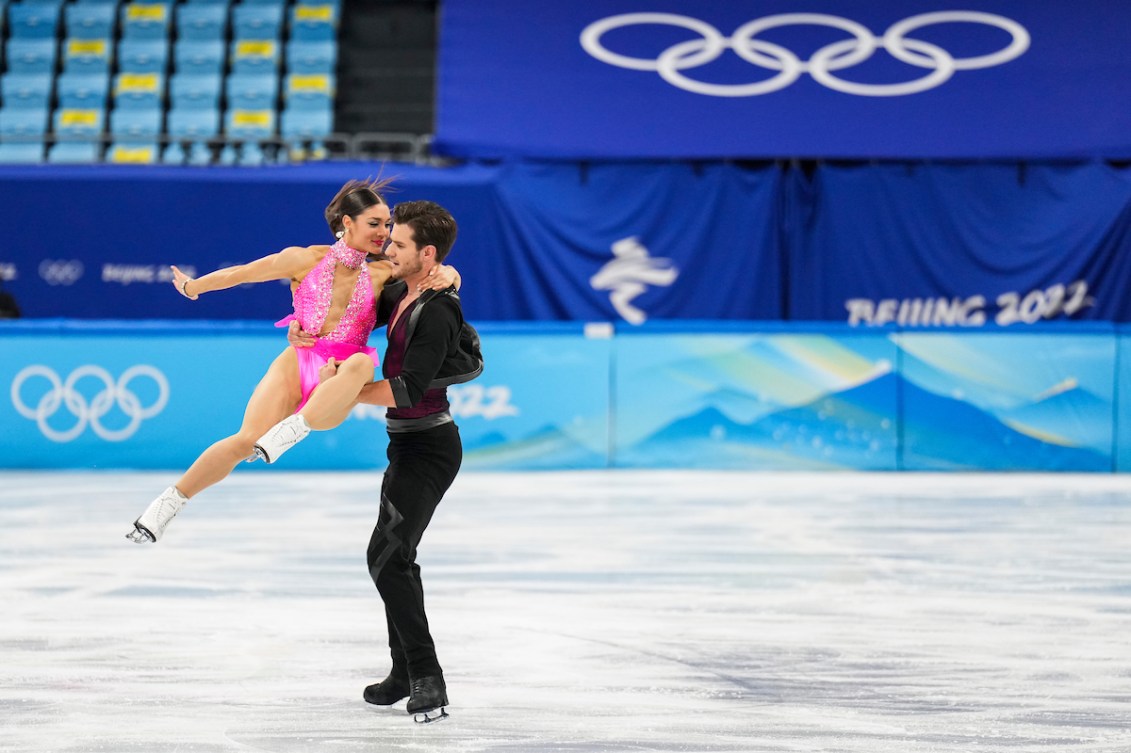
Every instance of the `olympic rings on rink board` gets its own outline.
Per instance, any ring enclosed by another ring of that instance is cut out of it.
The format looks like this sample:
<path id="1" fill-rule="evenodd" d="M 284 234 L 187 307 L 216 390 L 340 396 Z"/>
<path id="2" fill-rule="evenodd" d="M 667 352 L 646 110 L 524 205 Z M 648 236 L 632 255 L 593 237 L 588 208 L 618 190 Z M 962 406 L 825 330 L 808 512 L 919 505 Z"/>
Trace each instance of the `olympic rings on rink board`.
<path id="1" fill-rule="evenodd" d="M 28 419 L 35 420 L 42 434 L 51 441 L 62 443 L 71 441 L 80 436 L 88 425 L 103 440 L 115 442 L 125 440 L 135 433 L 143 420 L 159 414 L 167 404 L 169 395 L 169 384 L 164 374 L 153 366 L 136 365 L 126 370 L 116 382 L 105 369 L 94 365 L 85 365 L 77 368 L 63 381 L 53 369 L 43 365 L 32 365 L 20 370 L 11 384 L 11 400 L 18 413 Z M 129 389 L 130 381 L 140 377 L 148 377 L 157 385 L 158 395 L 152 406 L 143 408 L 137 395 Z M 47 379 L 50 387 L 34 408 L 24 402 L 22 392 L 25 382 L 36 377 Z M 63 406 L 76 418 L 74 426 L 65 430 L 57 430 L 47 423 Z M 89 401 L 76 388 L 77 381 L 88 377 L 101 381 L 104 388 Z M 100 421 L 116 406 L 130 419 L 124 427 L 114 430 L 106 428 Z"/>
<path id="2" fill-rule="evenodd" d="M 999 15 L 975 11 L 941 11 L 915 15 L 894 23 L 879 37 L 860 23 L 834 15 L 815 13 L 791 13 L 766 16 L 743 24 L 728 38 L 712 25 L 696 18 L 670 13 L 629 13 L 607 17 L 585 27 L 579 41 L 587 53 L 602 62 L 626 69 L 657 72 L 669 84 L 692 93 L 721 97 L 757 96 L 783 90 L 805 73 L 827 88 L 856 96 L 902 96 L 926 91 L 945 83 L 956 70 L 968 70 L 1005 64 L 1025 53 L 1030 45 L 1030 34 L 1020 23 Z M 974 23 L 1000 28 L 1011 35 L 1011 42 L 1001 50 L 985 55 L 957 59 L 939 46 L 907 36 L 922 27 L 946 23 Z M 613 52 L 604 46 L 602 38 L 608 31 L 636 25 L 663 25 L 684 28 L 702 37 L 669 46 L 654 59 L 632 57 Z M 931 71 L 924 76 L 906 82 L 890 84 L 867 84 L 848 81 L 832 73 L 868 60 L 880 48 L 902 62 Z M 822 46 L 805 61 L 783 46 L 756 38 L 760 33 L 773 28 L 804 25 L 827 26 L 847 32 L 851 38 Z M 713 62 L 728 48 L 745 61 L 776 74 L 764 80 L 745 84 L 719 84 L 700 81 L 686 76 L 683 71 Z"/>

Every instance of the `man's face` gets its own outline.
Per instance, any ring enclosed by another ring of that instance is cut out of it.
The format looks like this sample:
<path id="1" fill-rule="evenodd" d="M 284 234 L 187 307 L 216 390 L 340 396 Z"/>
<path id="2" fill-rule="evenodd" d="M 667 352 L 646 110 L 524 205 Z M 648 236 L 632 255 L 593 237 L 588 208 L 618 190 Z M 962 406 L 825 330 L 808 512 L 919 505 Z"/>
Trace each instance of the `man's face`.
<path id="1" fill-rule="evenodd" d="M 412 227 L 404 224 L 394 224 L 389 236 L 389 242 L 385 250 L 385 254 L 394 267 L 390 276 L 394 279 L 407 279 L 423 270 L 423 254 L 416 244 Z"/>

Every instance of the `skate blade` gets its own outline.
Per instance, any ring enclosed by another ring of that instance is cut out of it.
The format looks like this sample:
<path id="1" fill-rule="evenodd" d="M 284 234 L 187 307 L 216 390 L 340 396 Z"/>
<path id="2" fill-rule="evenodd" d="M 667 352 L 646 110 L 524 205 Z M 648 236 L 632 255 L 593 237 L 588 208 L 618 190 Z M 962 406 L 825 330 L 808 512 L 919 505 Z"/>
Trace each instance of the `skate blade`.
<path id="1" fill-rule="evenodd" d="M 253 453 L 246 458 L 245 461 L 250 463 L 258 460 L 262 460 L 270 465 L 272 462 L 263 448 L 256 444 L 254 447 Z"/>
<path id="2" fill-rule="evenodd" d="M 138 526 L 135 523 L 135 529 L 132 531 L 126 534 L 126 538 L 138 544 L 151 543 L 155 543 L 156 540 L 151 533 Z"/>
<path id="3" fill-rule="evenodd" d="M 432 709 L 414 712 L 413 718 L 415 723 L 424 724 L 438 722 L 449 717 L 445 707 L 441 707 L 438 709 Z"/>

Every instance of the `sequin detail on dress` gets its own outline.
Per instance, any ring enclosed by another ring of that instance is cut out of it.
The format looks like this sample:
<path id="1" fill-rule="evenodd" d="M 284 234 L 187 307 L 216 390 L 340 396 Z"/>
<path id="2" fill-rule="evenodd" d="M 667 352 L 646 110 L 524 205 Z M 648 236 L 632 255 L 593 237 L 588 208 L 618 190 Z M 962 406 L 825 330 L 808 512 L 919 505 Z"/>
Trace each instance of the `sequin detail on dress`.
<path id="1" fill-rule="evenodd" d="M 365 354 L 372 360 L 375 369 L 379 368 L 377 351 L 366 344 L 376 319 L 376 307 L 369 270 L 363 266 L 365 255 L 339 241 L 307 274 L 293 294 L 294 313 L 276 323 L 277 327 L 285 327 L 292 321 L 298 321 L 305 332 L 320 333 L 330 308 L 333 291 L 334 274 L 339 265 L 348 267 L 353 263 L 358 264 L 357 282 L 341 318 L 332 332 L 317 337 L 313 347 L 294 348 L 298 362 L 301 396 L 296 412 L 304 406 L 319 383 L 319 370 L 331 357 L 340 362 L 359 352 Z"/>
<path id="2" fill-rule="evenodd" d="M 294 293 L 294 307 L 295 317 L 306 332 L 319 333 L 330 310 L 335 269 L 339 263 L 351 269 L 359 269 L 366 258 L 364 253 L 351 248 L 339 240 L 305 277 Z M 367 269 L 362 269 L 350 299 L 336 327 L 330 332 L 320 337 L 328 340 L 362 345 L 366 343 L 375 323 L 376 313 L 371 280 Z"/>

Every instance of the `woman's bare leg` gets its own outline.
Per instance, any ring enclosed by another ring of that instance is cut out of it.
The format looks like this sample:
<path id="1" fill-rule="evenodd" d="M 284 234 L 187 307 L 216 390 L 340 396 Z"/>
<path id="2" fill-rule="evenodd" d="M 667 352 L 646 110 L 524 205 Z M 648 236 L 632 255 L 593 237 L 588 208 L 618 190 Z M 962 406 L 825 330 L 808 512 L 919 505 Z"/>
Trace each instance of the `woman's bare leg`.
<path id="1" fill-rule="evenodd" d="M 374 366 L 372 359 L 364 353 L 358 353 L 351 356 L 339 365 L 336 374 L 331 378 L 317 386 L 306 404 L 299 413 L 304 417 L 312 430 L 321 431 L 335 428 L 343 422 L 357 403 L 357 398 L 363 386 L 373 380 Z"/>
<path id="2" fill-rule="evenodd" d="M 176 484 L 176 488 L 186 497 L 190 498 L 206 488 L 224 479 L 238 464 L 252 454 L 255 441 L 276 423 L 292 413 L 300 401 L 301 395 L 297 357 L 293 348 L 287 348 L 274 360 L 266 373 L 254 390 L 246 408 L 242 424 L 238 432 L 213 444 L 202 453 Z"/>

